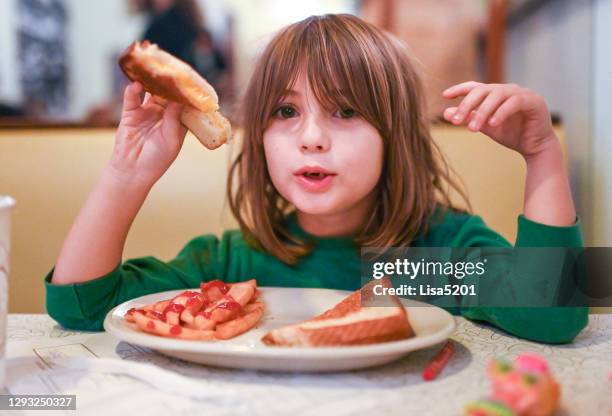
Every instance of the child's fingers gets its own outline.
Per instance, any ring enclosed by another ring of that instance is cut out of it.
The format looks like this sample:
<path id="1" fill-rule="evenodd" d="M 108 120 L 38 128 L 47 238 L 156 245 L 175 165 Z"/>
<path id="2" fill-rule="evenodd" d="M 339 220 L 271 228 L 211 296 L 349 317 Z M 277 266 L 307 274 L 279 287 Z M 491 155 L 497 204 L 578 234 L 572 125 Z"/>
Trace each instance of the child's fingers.
<path id="1" fill-rule="evenodd" d="M 184 106 L 175 102 L 171 102 L 164 108 L 163 121 L 163 126 L 164 136 L 168 135 L 169 137 L 184 136 L 187 129 L 181 124 L 180 120 L 180 116 Z"/>
<path id="2" fill-rule="evenodd" d="M 184 106 L 175 102 L 171 102 L 165 107 L 164 114 L 164 122 L 171 121 L 181 122 L 180 121 L 180 115 L 182 111 L 183 107 Z"/>
<path id="3" fill-rule="evenodd" d="M 490 118 L 488 123 L 492 126 L 498 126 L 505 122 L 509 117 L 517 112 L 521 110 L 521 97 L 517 95 L 512 95 L 505 101 L 504 101 Z"/>
<path id="4" fill-rule="evenodd" d="M 164 110 L 168 104 L 169 101 L 161 97 L 154 95 L 152 95 L 147 92 L 143 101 L 143 107 L 158 110 Z"/>
<path id="5" fill-rule="evenodd" d="M 142 85 L 137 82 L 132 82 L 124 89 L 123 104 L 123 111 L 131 111 L 137 109 L 141 104 L 141 99 Z"/>
<path id="6" fill-rule="evenodd" d="M 154 95 L 153 97 L 152 95 L 152 101 L 157 104 L 165 108 L 168 105 L 169 101 L 159 96 Z"/>
<path id="7" fill-rule="evenodd" d="M 452 119 L 458 108 L 459 107 L 449 107 L 444 110 L 443 115 L 443 116 L 447 121 L 452 122 Z M 466 121 L 471 122 L 471 120 L 475 117 L 476 113 L 475 111 L 472 111 L 469 115 Z"/>
<path id="8" fill-rule="evenodd" d="M 501 89 L 496 89 L 491 92 L 484 100 L 480 106 L 475 112 L 468 125 L 468 128 L 473 131 L 479 131 L 484 124 L 498 107 L 507 99 L 508 95 Z"/>
<path id="9" fill-rule="evenodd" d="M 449 107 L 444 110 L 443 115 L 444 119 L 450 122 L 452 122 L 452 118 L 455 114 L 457 110 L 457 107 Z"/>
<path id="10" fill-rule="evenodd" d="M 452 123 L 453 121 L 453 117 L 457 111 L 458 107 L 449 107 L 445 109 L 443 113 L 443 117 L 448 121 Z M 472 120 L 476 113 L 475 111 L 472 111 L 468 116 L 466 120 L 468 123 Z"/>
<path id="11" fill-rule="evenodd" d="M 463 123 L 467 116 L 476 108 L 477 108 L 490 92 L 490 88 L 486 86 L 480 86 L 471 90 L 464 99 L 460 103 L 456 112 L 451 121 L 455 124 L 459 124 Z"/>
<path id="12" fill-rule="evenodd" d="M 465 95 L 475 88 L 479 86 L 484 84 L 474 81 L 470 81 L 462 83 L 450 87 L 443 91 L 442 95 L 446 98 L 450 99 Z"/>

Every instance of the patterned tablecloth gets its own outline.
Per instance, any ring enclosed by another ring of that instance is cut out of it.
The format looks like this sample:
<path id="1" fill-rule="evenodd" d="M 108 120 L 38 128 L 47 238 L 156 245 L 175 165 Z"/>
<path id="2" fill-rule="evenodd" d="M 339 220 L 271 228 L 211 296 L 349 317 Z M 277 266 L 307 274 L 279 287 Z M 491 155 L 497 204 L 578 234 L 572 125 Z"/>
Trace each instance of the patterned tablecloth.
<path id="1" fill-rule="evenodd" d="M 423 382 L 420 372 L 441 347 L 437 346 L 412 353 L 400 360 L 382 367 L 354 372 L 314 375 L 241 371 L 206 367 L 166 357 L 150 350 L 115 340 L 109 334 L 68 331 L 61 328 L 47 315 L 14 315 L 9 315 L 6 360 L 7 369 L 6 392 L 17 394 L 67 393 L 76 394 L 79 414 L 100 414 L 101 407 L 127 414 L 132 411 L 142 414 L 182 414 L 317 415 L 389 414 L 408 415 L 460 415 L 465 404 L 488 394 L 489 384 L 485 371 L 487 363 L 494 357 L 513 357 L 523 352 L 535 352 L 546 357 L 562 388 L 562 415 L 612 415 L 612 315 L 591 315 L 589 325 L 572 344 L 556 346 L 544 345 L 517 339 L 492 328 L 458 318 L 457 331 L 451 336 L 455 346 L 455 354 L 441 375 L 433 382 Z M 105 370 L 84 368 L 59 371 L 52 363 L 64 357 L 84 357 L 83 362 L 105 363 Z M 128 371 L 130 366 L 139 367 L 138 371 Z"/>

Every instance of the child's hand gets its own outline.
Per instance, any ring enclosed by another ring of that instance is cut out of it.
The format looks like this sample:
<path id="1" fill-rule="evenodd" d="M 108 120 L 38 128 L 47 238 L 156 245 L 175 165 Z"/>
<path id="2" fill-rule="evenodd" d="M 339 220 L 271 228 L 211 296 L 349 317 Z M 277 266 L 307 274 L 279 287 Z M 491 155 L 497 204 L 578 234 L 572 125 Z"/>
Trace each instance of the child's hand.
<path id="1" fill-rule="evenodd" d="M 466 124 L 471 131 L 480 131 L 506 147 L 517 151 L 527 159 L 539 154 L 557 140 L 553 130 L 549 112 L 544 99 L 532 91 L 513 84 L 485 84 L 471 81 L 452 86 L 443 92 L 444 97 L 450 99 L 458 97 L 464 97 L 458 107 L 449 107 L 444 112 L 444 118 L 456 125 Z"/>
<path id="2" fill-rule="evenodd" d="M 134 82 L 127 86 L 124 93 L 123 108 L 121 119 L 116 135 L 116 141 L 110 164 L 111 169 L 121 180 L 134 181 L 151 186 L 159 179 L 177 157 L 182 146 L 187 129 L 180 123 L 180 116 L 182 109 L 182 105 L 167 101 L 159 97 L 147 95 L 142 103 L 140 96 L 143 87 L 138 83 Z"/>

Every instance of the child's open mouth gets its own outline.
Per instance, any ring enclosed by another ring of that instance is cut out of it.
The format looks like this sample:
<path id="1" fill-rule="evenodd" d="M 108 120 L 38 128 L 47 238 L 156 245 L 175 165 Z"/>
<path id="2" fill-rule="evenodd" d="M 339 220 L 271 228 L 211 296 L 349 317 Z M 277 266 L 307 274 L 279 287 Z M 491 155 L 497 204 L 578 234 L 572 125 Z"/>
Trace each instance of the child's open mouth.
<path id="1" fill-rule="evenodd" d="M 330 186 L 336 174 L 319 167 L 304 167 L 295 172 L 294 175 L 302 187 L 309 191 L 320 192 L 327 190 Z"/>
<path id="2" fill-rule="evenodd" d="M 303 174 L 306 178 L 307 178 L 315 180 L 321 180 L 325 178 L 326 176 L 330 176 L 329 175 L 321 172 L 307 172 Z"/>

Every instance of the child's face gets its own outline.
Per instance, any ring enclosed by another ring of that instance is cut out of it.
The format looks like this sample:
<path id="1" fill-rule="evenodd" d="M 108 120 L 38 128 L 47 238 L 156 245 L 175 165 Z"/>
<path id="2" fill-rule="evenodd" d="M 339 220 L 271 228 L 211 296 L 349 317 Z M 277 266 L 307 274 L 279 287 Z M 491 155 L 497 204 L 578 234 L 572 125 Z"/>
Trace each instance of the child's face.
<path id="1" fill-rule="evenodd" d="M 264 146 L 268 169 L 275 187 L 283 197 L 293 204 L 301 214 L 320 215 L 367 214 L 375 197 L 374 190 L 381 174 L 383 159 L 383 144 L 381 136 L 375 128 L 349 108 L 343 108 L 327 111 L 318 103 L 307 83 L 307 78 L 301 75 L 292 88 L 277 106 L 269 126 L 264 133 Z"/>

